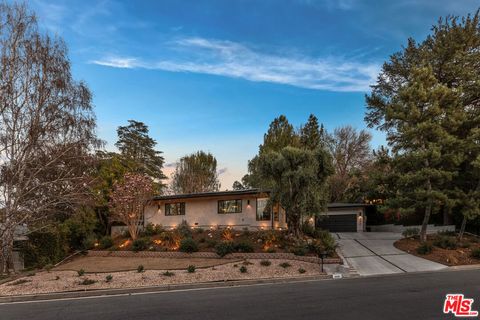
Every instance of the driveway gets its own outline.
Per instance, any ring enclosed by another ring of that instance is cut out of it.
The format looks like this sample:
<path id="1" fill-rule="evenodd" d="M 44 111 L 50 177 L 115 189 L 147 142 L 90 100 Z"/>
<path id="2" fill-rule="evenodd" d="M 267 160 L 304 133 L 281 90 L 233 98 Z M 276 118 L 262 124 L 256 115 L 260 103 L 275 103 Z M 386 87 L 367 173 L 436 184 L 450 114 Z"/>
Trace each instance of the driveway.
<path id="1" fill-rule="evenodd" d="M 340 252 L 343 255 L 349 266 L 355 268 L 360 275 L 371 275 L 401 273 L 423 271 L 433 271 L 448 268 L 444 265 L 437 263 L 411 255 L 394 247 L 393 243 L 402 237 L 400 233 L 384 232 L 362 232 L 358 233 L 337 233 Z"/>

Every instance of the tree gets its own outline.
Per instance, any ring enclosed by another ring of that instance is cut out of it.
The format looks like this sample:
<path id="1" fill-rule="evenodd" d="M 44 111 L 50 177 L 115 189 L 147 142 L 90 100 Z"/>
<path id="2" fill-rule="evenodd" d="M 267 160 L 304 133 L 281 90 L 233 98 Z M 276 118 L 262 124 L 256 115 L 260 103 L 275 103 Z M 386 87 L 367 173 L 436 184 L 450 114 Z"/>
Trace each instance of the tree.
<path id="1" fill-rule="evenodd" d="M 95 118 L 92 108 L 90 91 L 84 83 L 75 81 L 72 77 L 65 43 L 58 37 L 53 38 L 39 33 L 35 15 L 23 5 L 0 4 L 0 184 L 0 207 L 3 213 L 0 229 L 0 273 L 6 272 L 13 267 L 12 260 L 13 236 L 18 226 L 26 224 L 31 231 L 47 217 L 58 212 L 73 212 L 79 203 L 84 203 L 89 195 L 90 176 L 93 158 L 89 152 L 100 144 L 95 135 Z"/>
<path id="2" fill-rule="evenodd" d="M 124 223 L 127 227 L 132 240 L 137 239 L 144 217 L 144 207 L 152 197 L 154 192 L 153 182 L 150 177 L 144 174 L 134 173 L 127 173 L 122 180 L 115 183 L 109 204 L 111 209 L 111 217 L 112 221 L 116 221 Z"/>
<path id="3" fill-rule="evenodd" d="M 365 171 L 371 159 L 371 150 L 370 148 L 371 134 L 364 130 L 358 131 L 351 126 L 345 126 L 335 129 L 333 134 L 329 140 L 329 145 L 333 160 L 333 164 L 335 173 L 331 176 L 330 184 L 331 202 L 348 201 L 358 201 L 358 195 L 354 195 L 352 191 L 359 187 L 359 182 L 364 179 Z"/>
<path id="4" fill-rule="evenodd" d="M 166 178 L 162 171 L 164 160 L 161 151 L 154 150 L 157 142 L 148 135 L 149 131 L 148 127 L 143 122 L 139 122 L 134 120 L 128 120 L 128 126 L 120 126 L 117 130 L 118 140 L 115 145 L 119 149 L 121 154 L 125 161 L 130 162 L 127 166 L 131 166 L 134 172 L 144 173 L 150 176 L 154 181 L 159 182 Z"/>
<path id="5" fill-rule="evenodd" d="M 198 152 L 182 157 L 178 163 L 172 178 L 171 187 L 174 193 L 180 194 L 185 193 L 194 193 L 218 191 L 220 187 L 220 183 L 218 179 L 217 166 L 217 161 L 211 153 L 206 153 L 202 151 L 198 151 Z"/>
<path id="6" fill-rule="evenodd" d="M 239 181 L 235 181 L 232 186 L 232 189 L 235 190 L 242 190 L 246 189 L 244 185 L 240 182 Z"/>
<path id="7" fill-rule="evenodd" d="M 273 203 L 279 203 L 285 211 L 288 228 L 293 235 L 297 237 L 301 234 L 300 225 L 303 217 L 306 217 L 319 214 L 325 210 L 328 198 L 327 185 L 327 177 L 332 173 L 331 158 L 324 149 L 320 148 L 313 150 L 288 146 L 278 151 L 270 151 L 263 153 L 259 156 L 259 173 L 262 178 L 273 181 L 270 201 Z"/>
<path id="8" fill-rule="evenodd" d="M 406 141 L 401 139 L 411 139 L 415 146 L 403 151 L 401 146 L 395 153 L 401 155 L 404 160 L 397 163 L 394 169 L 400 169 L 407 166 L 408 156 L 418 155 L 415 159 L 423 159 L 423 186 L 420 190 L 426 189 L 423 204 L 425 208 L 424 226 L 422 228 L 422 238 L 425 239 L 426 223 L 433 207 L 456 207 L 464 213 L 463 227 L 468 219 L 478 216 L 480 212 L 475 191 L 478 185 L 478 176 L 473 175 L 478 152 L 478 139 L 472 138 L 480 124 L 479 109 L 480 97 L 480 74 L 477 69 L 480 58 L 480 42 L 479 11 L 473 16 L 469 15 L 461 19 L 450 16 L 439 21 L 425 41 L 419 44 L 410 38 L 406 48 L 401 52 L 394 54 L 384 66 L 372 93 L 367 99 L 368 110 L 366 120 L 370 126 L 376 126 L 387 132 L 387 137 L 391 138 L 389 142 L 394 146 L 399 142 L 406 146 Z M 422 130 L 420 137 L 414 137 L 415 130 Z M 415 104 L 413 94 L 418 95 L 420 103 Z M 403 115 L 396 112 L 403 107 L 405 111 Z M 429 115 L 433 117 L 430 122 L 425 117 Z M 412 128 L 411 132 L 406 132 L 406 128 Z M 423 145 L 419 139 L 425 139 Z M 414 163 L 418 167 L 422 164 Z"/>
<path id="9" fill-rule="evenodd" d="M 312 150 L 314 150 L 319 147 L 324 147 L 330 143 L 330 138 L 324 128 L 323 124 L 319 125 L 318 120 L 316 116 L 311 113 L 306 124 L 300 127 L 299 134 L 300 145 L 305 148 Z"/>

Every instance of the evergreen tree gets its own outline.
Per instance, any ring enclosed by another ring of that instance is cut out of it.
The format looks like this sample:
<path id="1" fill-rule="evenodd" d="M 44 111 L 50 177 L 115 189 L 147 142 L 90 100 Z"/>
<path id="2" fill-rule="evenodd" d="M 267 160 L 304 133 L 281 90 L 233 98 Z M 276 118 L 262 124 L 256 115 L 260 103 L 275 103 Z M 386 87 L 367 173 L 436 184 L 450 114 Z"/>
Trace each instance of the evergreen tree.
<path id="1" fill-rule="evenodd" d="M 202 151 L 198 151 L 198 152 L 182 157 L 178 163 L 172 178 L 171 187 L 174 192 L 178 194 L 207 192 L 218 191 L 220 187 L 217 170 L 217 161 L 211 153 L 206 153 Z"/>

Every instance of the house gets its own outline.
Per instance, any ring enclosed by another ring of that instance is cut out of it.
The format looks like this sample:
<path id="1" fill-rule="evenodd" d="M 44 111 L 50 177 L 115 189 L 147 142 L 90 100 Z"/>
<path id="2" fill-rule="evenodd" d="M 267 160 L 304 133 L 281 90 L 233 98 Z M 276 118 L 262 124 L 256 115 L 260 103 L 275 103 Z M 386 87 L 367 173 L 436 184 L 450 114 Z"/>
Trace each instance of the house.
<path id="1" fill-rule="evenodd" d="M 237 229 L 287 229 L 285 211 L 278 205 L 269 205 L 269 192 L 258 189 L 246 189 L 248 190 L 227 191 L 158 196 L 154 197 L 146 207 L 144 213 L 144 224 L 160 224 L 165 227 L 172 228 L 178 225 L 184 220 L 191 226 L 204 228 L 217 227 L 229 227 Z M 336 232 L 352 232 L 365 230 L 365 213 L 363 204 L 336 204 L 329 204 L 326 215 L 320 215 L 316 220 L 312 219 L 319 227 Z"/>

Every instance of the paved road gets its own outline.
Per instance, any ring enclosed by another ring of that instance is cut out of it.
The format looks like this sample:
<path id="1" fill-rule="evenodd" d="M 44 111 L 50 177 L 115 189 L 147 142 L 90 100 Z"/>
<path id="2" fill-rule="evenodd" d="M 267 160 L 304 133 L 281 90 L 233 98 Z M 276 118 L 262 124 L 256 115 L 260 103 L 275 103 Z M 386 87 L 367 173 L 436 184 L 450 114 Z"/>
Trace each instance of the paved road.
<path id="1" fill-rule="evenodd" d="M 146 319 L 195 319 L 218 319 L 224 320 L 247 319 L 276 320 L 289 319 L 356 319 L 453 319 L 453 315 L 443 316 L 442 309 L 445 293 L 463 293 L 468 297 L 475 299 L 474 308 L 480 310 L 480 270 L 454 271 L 428 273 L 417 273 L 350 279 L 277 284 L 158 293 L 152 294 L 55 301 L 0 305 L 0 320 L 27 319 L 31 320 L 80 319 L 100 319 L 104 320 L 123 319 L 141 320 Z"/>
<path id="2" fill-rule="evenodd" d="M 346 259 L 348 264 L 357 270 L 360 275 L 373 275 L 425 271 L 433 271 L 445 269 L 446 266 L 408 254 L 394 247 L 393 243 L 402 237 L 400 233 L 386 232 L 366 232 L 362 233 L 337 233 L 341 253 Z"/>

